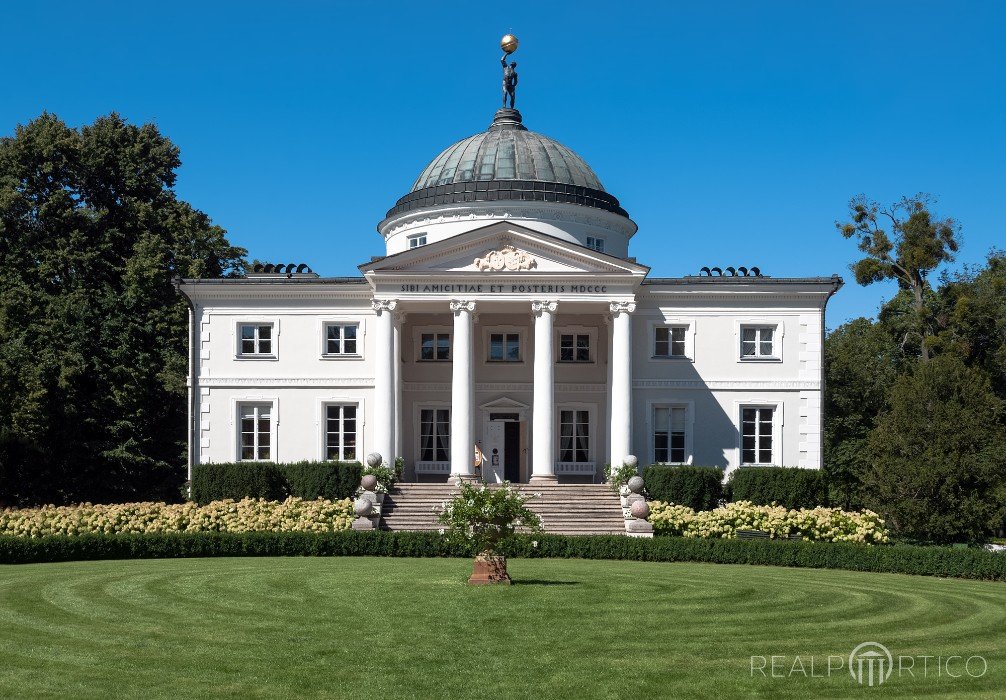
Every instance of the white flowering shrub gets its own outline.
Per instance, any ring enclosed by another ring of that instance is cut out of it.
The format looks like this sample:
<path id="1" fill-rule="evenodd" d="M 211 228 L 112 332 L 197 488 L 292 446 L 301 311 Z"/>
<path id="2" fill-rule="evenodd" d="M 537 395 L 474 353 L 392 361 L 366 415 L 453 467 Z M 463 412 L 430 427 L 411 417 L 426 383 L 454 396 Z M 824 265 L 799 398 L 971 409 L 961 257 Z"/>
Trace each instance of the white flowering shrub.
<path id="1" fill-rule="evenodd" d="M 0 509 L 0 535 L 31 537 L 57 535 L 145 533 L 250 532 L 329 532 L 350 529 L 354 515 L 351 501 L 305 500 L 291 496 L 282 502 L 251 498 L 215 501 L 202 506 L 195 503 L 171 504 L 153 502 L 101 505 L 51 506 L 23 509 Z"/>
<path id="2" fill-rule="evenodd" d="M 792 534 L 801 534 L 804 540 L 830 542 L 854 542 L 872 544 L 888 542 L 888 536 L 883 519 L 872 511 L 849 512 L 836 508 L 818 507 L 811 509 L 788 510 L 784 507 L 756 505 L 748 501 L 733 502 L 712 510 L 696 511 L 688 507 L 659 501 L 649 502 L 651 511 L 649 519 L 657 533 L 697 538 L 737 538 L 737 530 L 756 530 L 768 532 L 771 538 L 783 537 Z"/>
<path id="3" fill-rule="evenodd" d="M 477 552 L 484 554 L 503 554 L 518 530 L 530 533 L 542 532 L 542 519 L 526 506 L 529 500 L 540 495 L 524 493 L 507 482 L 500 486 L 488 487 L 484 484 L 463 482 L 459 488 L 459 492 L 450 500 L 443 503 L 438 513 L 438 522 L 448 527 L 440 531 L 449 538 L 471 542 Z"/>

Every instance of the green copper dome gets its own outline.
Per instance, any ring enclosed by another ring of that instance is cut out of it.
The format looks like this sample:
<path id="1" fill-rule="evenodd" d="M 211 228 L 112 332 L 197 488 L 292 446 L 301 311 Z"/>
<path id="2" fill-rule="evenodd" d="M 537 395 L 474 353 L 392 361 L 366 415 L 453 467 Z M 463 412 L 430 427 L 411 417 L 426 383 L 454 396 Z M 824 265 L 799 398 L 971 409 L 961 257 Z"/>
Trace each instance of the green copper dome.
<path id="1" fill-rule="evenodd" d="M 597 176 L 580 156 L 551 138 L 528 130 L 522 123 L 521 115 L 517 110 L 504 108 L 497 111 L 490 127 L 485 131 L 457 142 L 441 152 L 420 174 L 408 194 L 400 199 L 386 216 L 391 217 L 418 209 L 469 202 L 502 201 L 536 201 L 575 204 L 601 209 L 628 217 L 616 198 L 605 192 Z"/>
<path id="2" fill-rule="evenodd" d="M 520 113 L 515 110 L 500 109 L 488 130 L 462 140 L 450 146 L 432 160 L 416 180 L 411 191 L 452 183 L 497 180 L 527 180 L 575 185 L 603 191 L 603 187 L 595 174 L 580 156 L 551 138 L 528 130 L 522 125 Z"/>

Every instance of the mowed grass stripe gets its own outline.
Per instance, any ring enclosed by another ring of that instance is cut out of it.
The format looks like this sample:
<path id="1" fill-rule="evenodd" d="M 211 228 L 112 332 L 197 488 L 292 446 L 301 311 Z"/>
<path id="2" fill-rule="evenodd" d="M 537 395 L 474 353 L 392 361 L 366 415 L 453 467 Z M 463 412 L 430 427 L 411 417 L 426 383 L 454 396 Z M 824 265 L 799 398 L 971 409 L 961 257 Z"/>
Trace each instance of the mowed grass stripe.
<path id="1" fill-rule="evenodd" d="M 831 678 L 751 678 L 750 655 L 815 656 L 821 664 L 828 655 L 846 655 L 861 641 L 879 641 L 898 654 L 984 654 L 990 671 L 980 679 L 895 679 L 872 694 L 899 697 L 951 696 L 996 697 L 1006 692 L 1006 584 L 870 573 L 705 564 L 564 560 L 512 560 L 516 586 L 473 588 L 464 584 L 471 562 L 450 559 L 316 558 L 212 559 L 84 562 L 0 567 L 0 696 L 373 697 L 845 697 L 859 690 L 845 671 Z"/>

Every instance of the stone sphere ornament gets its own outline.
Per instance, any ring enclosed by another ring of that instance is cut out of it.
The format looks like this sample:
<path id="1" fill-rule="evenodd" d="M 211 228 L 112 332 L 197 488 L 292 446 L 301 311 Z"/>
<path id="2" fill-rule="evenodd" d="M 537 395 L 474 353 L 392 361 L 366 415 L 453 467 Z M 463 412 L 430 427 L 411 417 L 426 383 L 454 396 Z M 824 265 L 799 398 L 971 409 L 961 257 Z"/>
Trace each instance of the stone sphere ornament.
<path id="1" fill-rule="evenodd" d="M 376 488 L 378 484 L 378 480 L 376 476 L 372 474 L 367 474 L 362 477 L 361 481 L 361 485 L 364 490 L 368 491 L 372 491 Z"/>
<path id="2" fill-rule="evenodd" d="M 634 455 L 627 455 L 623 461 L 623 465 L 634 468 L 638 468 L 638 458 Z"/>
<path id="3" fill-rule="evenodd" d="M 380 453 L 373 452 L 368 454 L 366 458 L 366 463 L 371 467 L 377 467 L 381 465 L 383 461 L 383 459 Z"/>
<path id="4" fill-rule="evenodd" d="M 630 507 L 630 512 L 633 517 L 640 519 L 646 519 L 650 512 L 649 507 L 645 500 L 640 500 L 632 503 Z"/>
<path id="5" fill-rule="evenodd" d="M 372 511 L 373 505 L 372 501 L 366 498 L 358 498 L 354 503 L 354 511 L 357 516 L 362 517 L 369 517 Z"/>
<path id="6" fill-rule="evenodd" d="M 519 42 L 515 36 L 511 34 L 507 34 L 502 37 L 500 44 L 501 49 L 507 54 L 511 54 L 517 50 Z"/>
<path id="7" fill-rule="evenodd" d="M 644 481 L 642 477 L 637 475 L 632 477 L 628 480 L 627 485 L 629 489 L 632 493 L 641 493 L 644 487 Z"/>

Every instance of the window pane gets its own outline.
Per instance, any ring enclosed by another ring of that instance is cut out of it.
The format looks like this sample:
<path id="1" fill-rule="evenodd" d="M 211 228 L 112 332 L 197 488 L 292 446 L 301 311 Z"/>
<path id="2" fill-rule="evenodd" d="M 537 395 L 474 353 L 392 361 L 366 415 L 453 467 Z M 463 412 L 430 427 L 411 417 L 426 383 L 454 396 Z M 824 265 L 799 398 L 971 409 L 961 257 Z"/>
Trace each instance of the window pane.
<path id="1" fill-rule="evenodd" d="M 755 356 L 756 350 L 756 343 L 753 341 L 742 341 L 741 348 L 741 352 L 742 356 L 746 357 L 751 356 Z"/>
<path id="2" fill-rule="evenodd" d="M 260 340 L 267 340 L 271 338 L 271 333 L 272 327 L 269 325 L 258 326 L 258 331 Z"/>
<path id="3" fill-rule="evenodd" d="M 507 359 L 510 361 L 519 361 L 520 359 L 519 335 L 515 334 L 511 334 L 507 336 Z"/>
<path id="4" fill-rule="evenodd" d="M 258 459 L 263 460 L 267 460 L 271 459 L 270 454 L 270 450 L 268 446 L 264 447 L 260 447 Z"/>
<path id="5" fill-rule="evenodd" d="M 241 450 L 241 460 L 254 460 L 254 448 L 250 446 L 243 446 Z"/>
<path id="6" fill-rule="evenodd" d="M 357 341 L 354 339 L 348 339 L 344 341 L 344 354 L 357 354 Z"/>
<path id="7" fill-rule="evenodd" d="M 343 328 L 343 337 L 348 340 L 357 338 L 357 325 L 348 325 Z"/>
<path id="8" fill-rule="evenodd" d="M 450 336 L 446 334 L 437 335 L 437 360 L 449 360 L 450 344 Z"/>
<path id="9" fill-rule="evenodd" d="M 664 462 L 668 461 L 668 435 L 666 432 L 658 431 L 654 435 L 654 459 L 658 462 Z"/>
<path id="10" fill-rule="evenodd" d="M 330 354 L 341 354 L 341 341 L 338 339 L 332 339 L 330 338 L 327 342 L 327 352 Z"/>
<path id="11" fill-rule="evenodd" d="M 760 344 L 759 354 L 763 356 L 769 356 L 773 355 L 773 342 L 770 340 L 767 341 L 763 340 Z"/>
<path id="12" fill-rule="evenodd" d="M 255 336 L 255 326 L 245 325 L 240 328 L 241 333 L 241 337 L 243 340 L 248 339 L 253 340 Z"/>
<path id="13" fill-rule="evenodd" d="M 742 328 L 742 340 L 746 342 L 753 342 L 757 340 L 757 328 Z"/>
<path id="14" fill-rule="evenodd" d="M 560 361 L 565 362 L 572 362 L 574 359 L 574 351 L 572 347 L 560 347 Z"/>
<path id="15" fill-rule="evenodd" d="M 253 354 L 255 351 L 255 345 L 254 340 L 241 340 L 241 354 Z"/>
<path id="16" fill-rule="evenodd" d="M 424 360 L 434 360 L 434 334 L 421 334 L 421 352 L 420 357 Z"/>
<path id="17" fill-rule="evenodd" d="M 260 354 L 271 354 L 271 340 L 266 339 L 259 341 L 259 350 L 258 350 Z"/>
<path id="18" fill-rule="evenodd" d="M 489 359 L 493 361 L 500 361 L 504 359 L 503 334 L 490 334 L 490 346 Z"/>

